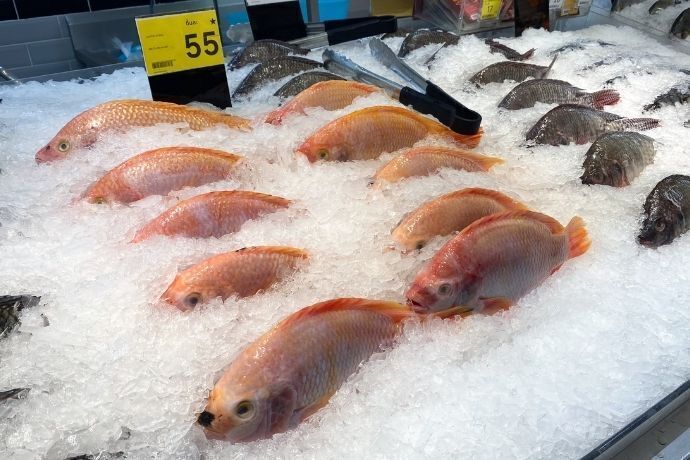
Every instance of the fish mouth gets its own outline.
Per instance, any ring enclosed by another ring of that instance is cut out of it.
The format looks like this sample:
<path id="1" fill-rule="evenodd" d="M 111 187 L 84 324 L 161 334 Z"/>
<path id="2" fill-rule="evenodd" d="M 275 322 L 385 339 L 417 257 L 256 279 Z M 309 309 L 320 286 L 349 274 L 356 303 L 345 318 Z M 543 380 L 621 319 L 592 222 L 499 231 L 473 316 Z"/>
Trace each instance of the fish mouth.
<path id="1" fill-rule="evenodd" d="M 36 153 L 35 158 L 36 164 L 40 164 L 56 160 L 59 158 L 59 154 L 52 149 L 51 149 L 50 145 L 46 145 L 46 146 L 42 148 Z"/>
<path id="2" fill-rule="evenodd" d="M 407 298 L 406 304 L 417 313 L 420 314 L 424 314 L 429 313 L 429 307 L 423 305 L 411 298 Z"/>

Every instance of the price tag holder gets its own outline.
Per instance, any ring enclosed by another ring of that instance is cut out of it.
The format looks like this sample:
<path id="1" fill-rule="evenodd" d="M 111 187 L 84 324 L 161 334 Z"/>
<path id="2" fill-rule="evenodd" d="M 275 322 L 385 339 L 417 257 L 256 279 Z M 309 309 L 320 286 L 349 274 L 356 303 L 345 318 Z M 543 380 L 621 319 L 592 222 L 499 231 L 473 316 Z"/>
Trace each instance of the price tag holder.
<path id="1" fill-rule="evenodd" d="M 483 0 L 482 4 L 481 13 L 481 20 L 489 20 L 496 19 L 499 15 L 501 4 L 501 0 Z"/>
<path id="2" fill-rule="evenodd" d="M 222 108 L 231 106 L 230 97 L 218 22 L 214 9 L 169 14 L 155 15 L 135 18 L 152 95 L 154 100 L 185 104 L 193 101 L 207 102 Z"/>

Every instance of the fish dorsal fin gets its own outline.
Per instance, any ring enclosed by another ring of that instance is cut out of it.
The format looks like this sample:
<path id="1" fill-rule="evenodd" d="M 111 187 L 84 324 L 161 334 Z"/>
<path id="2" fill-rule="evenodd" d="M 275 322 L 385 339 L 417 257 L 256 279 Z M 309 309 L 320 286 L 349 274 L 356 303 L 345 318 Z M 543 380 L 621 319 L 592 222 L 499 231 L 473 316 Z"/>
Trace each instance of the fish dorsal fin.
<path id="1" fill-rule="evenodd" d="M 278 196 L 245 190 L 232 190 L 230 191 L 218 191 L 210 192 L 191 198 L 192 199 L 206 196 L 209 197 L 219 197 L 226 196 L 241 199 L 249 199 L 258 200 L 271 203 L 277 206 L 288 207 L 292 202 L 292 201 Z"/>
<path id="2" fill-rule="evenodd" d="M 487 216 L 477 220 L 472 223 L 461 232 L 461 234 L 469 234 L 477 230 L 478 228 L 501 221 L 505 221 L 513 219 L 527 219 L 537 221 L 547 226 L 553 234 L 559 234 L 565 232 L 565 228 L 555 219 L 547 215 L 528 210 L 515 210 L 513 211 L 508 211 Z"/>
<path id="3" fill-rule="evenodd" d="M 235 253 L 250 254 L 275 254 L 299 258 L 303 258 L 307 259 L 309 257 L 309 253 L 303 249 L 287 246 L 254 246 L 252 247 L 246 247 L 236 250 Z"/>
<path id="4" fill-rule="evenodd" d="M 466 188 L 449 193 L 441 197 L 455 198 L 458 197 L 471 195 L 478 196 L 484 196 L 494 200 L 509 209 L 518 210 L 523 209 L 527 211 L 528 207 L 521 203 L 498 191 L 494 190 L 475 187 L 477 188 Z"/>
<path id="5" fill-rule="evenodd" d="M 284 327 L 309 317 L 336 311 L 367 311 L 379 313 L 388 316 L 396 323 L 408 318 L 415 316 L 414 312 L 406 306 L 396 302 L 379 300 L 372 300 L 360 298 L 339 298 L 318 303 L 301 309 L 283 320 L 278 327 Z"/>

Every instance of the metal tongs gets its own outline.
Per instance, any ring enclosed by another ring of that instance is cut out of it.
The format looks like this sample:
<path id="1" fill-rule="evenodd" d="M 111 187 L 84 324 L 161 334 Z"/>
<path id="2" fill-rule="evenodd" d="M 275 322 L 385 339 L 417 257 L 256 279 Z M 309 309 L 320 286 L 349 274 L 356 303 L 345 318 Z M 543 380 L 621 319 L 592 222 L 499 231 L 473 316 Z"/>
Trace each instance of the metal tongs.
<path id="1" fill-rule="evenodd" d="M 303 38 L 291 40 L 290 43 L 300 46 L 304 48 L 313 49 L 325 46 L 337 44 L 368 37 L 397 31 L 397 17 L 388 15 L 390 16 L 379 16 L 356 18 L 351 18 L 339 20 L 328 20 L 321 23 L 311 23 L 306 26 L 310 34 Z"/>
<path id="2" fill-rule="evenodd" d="M 432 82 L 427 80 L 404 62 L 400 60 L 390 48 L 377 38 L 372 38 L 369 42 L 372 53 L 377 60 L 392 70 L 415 87 L 404 86 L 376 74 L 356 64 L 346 57 L 330 49 L 325 50 L 323 54 L 324 65 L 328 70 L 351 79 L 381 87 L 390 96 L 397 99 L 403 104 L 409 106 L 422 113 L 434 116 L 443 124 L 459 134 L 473 135 L 479 132 L 482 118 L 480 114 L 468 108 L 453 98 Z"/>

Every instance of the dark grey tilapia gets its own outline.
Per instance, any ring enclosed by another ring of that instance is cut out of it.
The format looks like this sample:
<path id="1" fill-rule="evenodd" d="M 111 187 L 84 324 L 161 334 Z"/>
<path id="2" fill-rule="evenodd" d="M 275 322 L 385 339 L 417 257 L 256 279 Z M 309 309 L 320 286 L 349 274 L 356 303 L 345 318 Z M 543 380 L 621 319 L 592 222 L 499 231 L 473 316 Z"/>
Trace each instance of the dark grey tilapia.
<path id="1" fill-rule="evenodd" d="M 440 44 L 444 46 L 449 46 L 457 44 L 461 38 L 457 35 L 440 29 L 419 29 L 407 35 L 402 44 L 398 53 L 398 57 L 406 57 L 410 52 L 430 44 Z"/>
<path id="2" fill-rule="evenodd" d="M 572 42 L 562 46 L 549 52 L 549 55 L 553 56 L 567 51 L 580 50 L 584 50 L 590 48 L 616 46 L 612 43 L 607 42 L 600 40 L 577 40 L 579 41 Z"/>
<path id="3" fill-rule="evenodd" d="M 4 401 L 8 399 L 24 399 L 30 390 L 29 388 L 15 388 L 13 389 L 4 391 L 0 391 L 0 402 Z"/>
<path id="4" fill-rule="evenodd" d="M 233 93 L 233 97 L 246 95 L 267 83 L 291 75 L 315 69 L 324 66 L 319 62 L 296 56 L 284 56 L 271 59 L 256 66 L 240 83 Z"/>
<path id="5" fill-rule="evenodd" d="M 290 80 L 286 83 L 274 93 L 274 96 L 285 98 L 294 96 L 315 84 L 319 82 L 333 80 L 344 80 L 344 78 L 332 73 L 324 71 L 310 71 L 298 75 Z"/>
<path id="6" fill-rule="evenodd" d="M 548 67 L 511 61 L 505 61 L 492 64 L 478 72 L 470 78 L 470 82 L 481 85 L 493 82 L 502 82 L 506 80 L 512 80 L 518 82 L 523 81 L 531 77 L 536 79 L 540 79 L 545 77 L 551 69 L 556 59 L 555 56 Z"/>
<path id="7" fill-rule="evenodd" d="M 684 40 L 690 37 L 690 8 L 683 11 L 675 20 L 670 30 L 670 34 Z"/>
<path id="8" fill-rule="evenodd" d="M 410 33 L 409 29 L 402 28 L 398 28 L 395 32 L 389 32 L 384 34 L 379 38 L 382 40 L 393 38 L 405 37 Z"/>
<path id="9" fill-rule="evenodd" d="M 492 39 L 486 39 L 485 42 L 490 48 L 490 53 L 499 53 L 509 60 L 514 61 L 523 61 L 529 59 L 534 53 L 535 49 L 533 48 L 522 54 L 511 48 L 496 41 Z"/>
<path id="10" fill-rule="evenodd" d="M 229 62 L 229 69 L 237 69 L 253 63 L 260 63 L 278 57 L 290 55 L 306 55 L 309 51 L 292 44 L 277 40 L 268 39 L 258 40 L 246 46 Z"/>
<path id="11" fill-rule="evenodd" d="M 0 297 L 0 338 L 7 334 L 19 324 L 20 324 L 19 313 L 23 309 L 32 307 L 38 304 L 40 297 L 28 295 L 5 295 Z"/>
<path id="12" fill-rule="evenodd" d="M 657 110 L 666 105 L 675 105 L 676 103 L 683 104 L 690 101 L 690 84 L 683 89 L 682 87 L 676 87 L 671 89 L 665 93 L 656 97 L 652 103 L 645 106 L 644 109 L 645 112 L 650 111 Z"/>
<path id="13" fill-rule="evenodd" d="M 610 113 L 583 106 L 571 104 L 560 105 L 546 113 L 526 134 L 526 140 L 537 144 L 566 145 L 572 142 L 579 144 L 592 142 L 599 136 L 607 132 L 635 130 L 645 130 L 654 128 L 659 125 L 659 120 L 648 118 L 626 118 Z"/>
<path id="14" fill-rule="evenodd" d="M 562 80 L 546 79 L 537 79 L 522 82 L 510 91 L 499 104 L 499 107 L 514 110 L 533 107 L 536 102 L 564 104 L 568 103 L 577 104 L 599 109 L 606 105 L 615 104 L 619 99 L 619 93 L 614 90 L 604 90 L 591 93 L 586 92 Z"/>
<path id="15" fill-rule="evenodd" d="M 658 14 L 661 11 L 671 6 L 676 5 L 681 3 L 681 0 L 658 0 L 652 4 L 648 11 L 650 15 Z"/>
<path id="16" fill-rule="evenodd" d="M 685 218 L 690 215 L 690 177 L 683 175 L 671 175 L 661 180 L 654 188 L 648 196 L 644 204 L 644 219 L 638 239 L 639 244 L 655 248 L 659 246 L 671 243 L 675 238 L 687 231 L 690 226 L 690 219 Z"/>
<path id="17" fill-rule="evenodd" d="M 583 184 L 596 185 L 607 185 L 615 187 L 621 187 L 628 186 L 642 171 L 647 165 L 652 164 L 655 156 L 654 139 L 635 132 L 613 132 L 604 134 L 597 138 L 587 152 L 583 165 L 584 172 L 581 178 Z"/>

